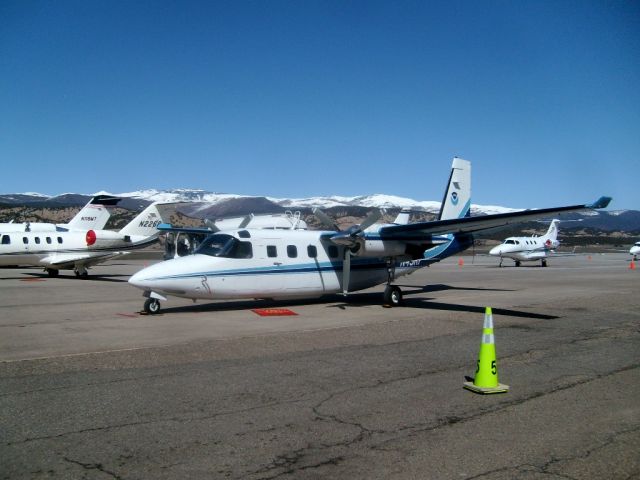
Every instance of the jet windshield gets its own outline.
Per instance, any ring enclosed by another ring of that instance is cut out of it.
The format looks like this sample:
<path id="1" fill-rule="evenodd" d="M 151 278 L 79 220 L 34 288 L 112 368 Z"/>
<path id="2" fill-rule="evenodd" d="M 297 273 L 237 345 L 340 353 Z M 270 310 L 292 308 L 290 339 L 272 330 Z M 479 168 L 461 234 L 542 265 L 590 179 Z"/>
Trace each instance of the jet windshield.
<path id="1" fill-rule="evenodd" d="M 252 248 L 250 242 L 243 242 L 232 236 L 227 234 L 213 234 L 206 238 L 195 252 L 197 254 L 202 254 L 216 257 L 233 258 L 252 258 Z"/>

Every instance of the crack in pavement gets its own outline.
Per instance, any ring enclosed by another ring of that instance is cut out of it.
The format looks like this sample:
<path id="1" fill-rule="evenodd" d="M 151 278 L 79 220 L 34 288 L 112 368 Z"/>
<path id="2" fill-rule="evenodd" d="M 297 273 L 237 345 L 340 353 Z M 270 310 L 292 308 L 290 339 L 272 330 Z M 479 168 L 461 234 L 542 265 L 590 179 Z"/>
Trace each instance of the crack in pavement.
<path id="1" fill-rule="evenodd" d="M 617 439 L 622 436 L 640 431 L 640 425 L 635 427 L 621 430 L 610 435 L 598 444 L 586 450 L 582 453 L 578 453 L 562 457 L 557 457 L 553 456 L 545 463 L 541 465 L 533 465 L 529 463 L 505 467 L 480 473 L 470 477 L 465 477 L 465 480 L 474 480 L 497 473 L 508 472 L 513 470 L 526 472 L 532 470 L 538 473 L 546 475 L 553 475 L 559 477 L 566 478 L 570 480 L 578 480 L 576 478 L 560 472 L 554 472 L 550 471 L 551 468 L 564 462 L 569 462 L 575 460 L 588 458 L 593 454 L 610 446 L 615 444 Z"/>
<path id="2" fill-rule="evenodd" d="M 80 466 L 86 470 L 97 470 L 108 475 L 117 480 L 125 480 L 120 476 L 116 474 L 116 473 L 106 469 L 101 463 L 84 463 L 77 460 L 72 459 L 66 456 L 62 457 L 66 462 Z"/>
<path id="3" fill-rule="evenodd" d="M 392 430 L 371 430 L 356 422 L 341 419 L 336 415 L 323 414 L 319 410 L 323 404 L 347 392 L 364 388 L 372 388 L 389 382 L 379 382 L 375 385 L 365 386 L 333 393 L 313 407 L 312 411 L 323 421 L 333 421 L 341 425 L 353 426 L 360 432 L 351 439 L 329 444 L 319 444 L 315 446 L 309 444 L 303 448 L 279 455 L 269 464 L 262 468 L 248 473 L 248 475 L 259 475 L 267 473 L 275 473 L 274 475 L 257 477 L 265 480 L 293 474 L 297 471 L 331 465 L 335 465 L 345 459 L 343 455 L 331 457 L 325 461 L 307 465 L 299 464 L 304 457 L 334 448 L 349 447 L 378 435 L 394 436 L 384 440 L 377 444 L 367 447 L 373 450 L 383 450 L 388 443 L 396 442 L 401 438 L 409 438 L 455 424 L 469 422 L 488 414 L 496 413 L 552 394 L 570 389 L 621 373 L 639 368 L 640 364 L 633 364 L 602 374 L 595 375 L 590 378 L 577 380 L 569 384 L 557 386 L 548 390 L 535 392 L 525 397 L 511 401 L 504 402 L 494 406 L 480 409 L 467 415 L 459 416 L 446 416 L 433 422 L 413 425 Z M 634 427 L 630 432 L 640 429 L 640 427 Z M 279 468 L 286 468 L 276 473 Z M 622 434 L 629 432 L 624 431 L 617 433 Z M 339 458 L 339 462 L 331 461 Z"/>

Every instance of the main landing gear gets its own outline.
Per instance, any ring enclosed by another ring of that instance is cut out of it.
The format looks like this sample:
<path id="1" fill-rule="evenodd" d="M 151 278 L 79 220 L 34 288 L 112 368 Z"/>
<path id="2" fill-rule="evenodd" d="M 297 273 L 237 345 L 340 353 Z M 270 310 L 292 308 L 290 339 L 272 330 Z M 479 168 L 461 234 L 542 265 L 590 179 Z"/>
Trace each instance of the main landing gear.
<path id="1" fill-rule="evenodd" d="M 401 289 L 397 286 L 393 285 L 387 285 L 384 292 L 384 306 L 398 306 L 402 304 L 402 293 Z"/>
<path id="2" fill-rule="evenodd" d="M 395 262 L 390 258 L 387 262 L 387 272 L 388 276 L 387 283 L 384 293 L 384 306 L 398 306 L 402 304 L 402 293 L 401 289 L 397 286 L 391 284 L 395 279 Z"/>
<path id="3" fill-rule="evenodd" d="M 45 268 L 45 270 L 49 277 L 57 277 L 59 274 L 59 270 L 57 269 L 49 268 Z"/>
<path id="4" fill-rule="evenodd" d="M 145 302 L 143 307 L 145 312 L 152 315 L 157 314 L 160 310 L 161 306 L 159 300 L 154 298 L 148 298 Z"/>
<path id="5" fill-rule="evenodd" d="M 86 267 L 81 265 L 74 267 L 74 272 L 77 278 L 86 279 L 88 278 L 88 271 Z"/>

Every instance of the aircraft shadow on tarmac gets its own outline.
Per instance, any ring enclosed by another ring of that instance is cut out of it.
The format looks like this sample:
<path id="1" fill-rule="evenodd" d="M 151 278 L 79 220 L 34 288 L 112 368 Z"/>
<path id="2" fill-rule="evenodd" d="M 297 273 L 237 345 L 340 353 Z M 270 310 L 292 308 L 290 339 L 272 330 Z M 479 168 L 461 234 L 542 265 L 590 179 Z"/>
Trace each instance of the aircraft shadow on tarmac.
<path id="1" fill-rule="evenodd" d="M 54 281 L 58 279 L 62 280 L 65 279 L 69 280 L 69 279 L 85 281 L 100 282 L 108 282 L 125 283 L 129 280 L 129 275 L 105 274 L 94 274 L 84 278 L 79 277 L 74 274 L 60 274 L 56 277 L 50 277 L 47 273 L 35 272 L 27 272 L 23 274 L 28 278 L 50 279 Z"/>
<path id="2" fill-rule="evenodd" d="M 217 302 L 191 305 L 187 306 L 163 308 L 159 314 L 184 313 L 188 312 L 197 313 L 247 310 L 265 308 L 287 308 L 310 305 L 327 304 L 327 308 L 338 308 L 343 310 L 362 307 L 380 305 L 381 292 L 351 293 L 346 300 L 342 295 L 336 294 L 314 299 L 286 300 L 249 300 Z M 434 284 L 421 287 L 404 285 L 403 293 L 405 298 L 402 306 L 393 308 L 417 308 L 435 310 L 455 311 L 484 314 L 485 306 L 474 306 L 434 302 L 429 298 L 419 297 L 411 298 L 412 295 L 450 290 L 473 291 L 514 291 L 506 289 L 474 288 L 457 287 L 441 284 Z M 494 308 L 492 312 L 498 315 L 538 319 L 555 319 L 560 317 L 550 315 L 507 309 Z"/>

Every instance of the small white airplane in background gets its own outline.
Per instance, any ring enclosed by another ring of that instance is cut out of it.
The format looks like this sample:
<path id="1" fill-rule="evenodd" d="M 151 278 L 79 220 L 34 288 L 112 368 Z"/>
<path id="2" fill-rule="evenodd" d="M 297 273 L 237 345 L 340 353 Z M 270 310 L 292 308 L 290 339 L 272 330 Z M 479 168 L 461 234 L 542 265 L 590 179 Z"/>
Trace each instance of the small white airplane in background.
<path id="1" fill-rule="evenodd" d="M 547 259 L 554 251 L 558 247 L 560 242 L 557 240 L 559 220 L 553 219 L 545 235 L 541 236 L 519 237 L 510 237 L 505 239 L 503 243 L 491 249 L 489 255 L 500 257 L 500 268 L 504 258 L 512 258 L 515 262 L 515 266 L 519 267 L 522 261 L 536 261 L 540 260 L 543 268 L 547 266 Z"/>
<path id="2" fill-rule="evenodd" d="M 129 283 L 143 290 L 145 312 L 153 314 L 160 310 L 160 301 L 171 295 L 191 299 L 269 299 L 306 298 L 341 292 L 345 294 L 385 283 L 384 302 L 389 305 L 399 305 L 403 299 L 401 289 L 392 283 L 396 277 L 408 274 L 470 247 L 473 243 L 473 233 L 531 219 L 542 218 L 558 213 L 607 207 L 611 199 L 604 196 L 593 204 L 523 211 L 475 217 L 469 217 L 471 202 L 471 163 L 465 160 L 454 158 L 438 221 L 401 224 L 374 224 L 383 214 L 379 211 L 372 212 L 362 223 L 343 231 L 339 230 L 327 215 L 315 212 L 329 230 L 320 231 L 259 229 L 232 229 L 208 235 L 194 254 L 165 261 L 145 268 L 131 277 Z M 169 225 L 158 229 L 179 232 Z"/>
<path id="3" fill-rule="evenodd" d="M 76 275 L 86 279 L 88 275 L 88 268 L 104 261 L 150 245 L 156 242 L 158 235 L 157 226 L 162 223 L 165 217 L 158 208 L 167 204 L 155 204 L 149 206 L 118 232 L 105 230 L 71 230 L 67 231 L 13 232 L 2 233 L 0 237 L 0 266 L 15 265 L 27 265 L 42 266 L 51 277 L 56 277 L 61 269 L 73 269 Z"/>
<path id="4" fill-rule="evenodd" d="M 633 256 L 633 261 L 637 260 L 638 255 L 640 255 L 640 242 L 636 242 L 631 248 L 629 252 L 629 254 Z"/>
<path id="5" fill-rule="evenodd" d="M 0 232 L 48 232 L 78 230 L 86 230 L 93 229 L 100 230 L 104 228 L 110 216 L 109 208 L 115 206 L 122 199 L 107 195 L 99 195 L 94 197 L 66 224 L 59 224 L 36 222 L 24 222 L 16 223 L 12 222 L 4 223 L 0 223 Z"/>

